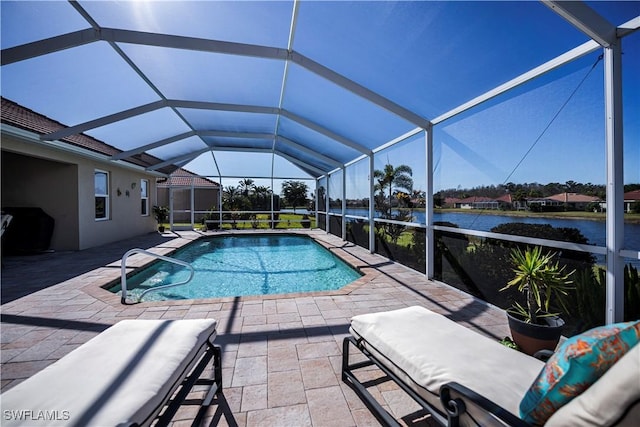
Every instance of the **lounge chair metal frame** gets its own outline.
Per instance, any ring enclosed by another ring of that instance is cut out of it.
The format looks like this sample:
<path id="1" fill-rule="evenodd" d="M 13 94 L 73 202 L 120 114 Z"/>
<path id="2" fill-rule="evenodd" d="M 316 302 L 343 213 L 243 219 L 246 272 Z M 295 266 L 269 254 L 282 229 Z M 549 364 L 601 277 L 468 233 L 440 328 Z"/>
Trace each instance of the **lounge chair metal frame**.
<path id="1" fill-rule="evenodd" d="M 207 339 L 207 348 L 196 366 L 192 369 L 191 373 L 186 372 L 180 377 L 184 379 L 174 387 L 174 393 L 179 385 L 180 389 L 173 399 L 171 399 L 173 392 L 168 395 L 163 405 L 167 405 L 165 411 L 159 416 L 155 426 L 168 426 L 180 407 L 185 404 L 185 399 L 195 385 L 205 385 L 209 386 L 205 396 L 199 404 L 200 408 L 192 423 L 192 426 L 200 425 L 208 407 L 213 403 L 214 397 L 222 392 L 221 347 Z M 214 379 L 201 378 L 202 374 L 207 367 L 212 358 L 213 359 Z"/>
<path id="2" fill-rule="evenodd" d="M 439 408 L 428 402 L 405 383 L 392 371 L 365 348 L 362 344 L 363 339 L 357 339 L 351 335 L 343 339 L 342 371 L 342 380 L 350 386 L 383 425 L 390 426 L 400 426 L 399 422 L 381 406 L 379 402 L 371 395 L 366 386 L 357 379 L 353 371 L 362 368 L 375 365 L 382 371 L 426 411 L 431 415 L 431 419 L 443 426 L 457 427 L 460 421 L 460 417 L 468 411 L 465 402 L 472 403 L 503 422 L 506 426 L 525 427 L 530 426 L 528 424 L 502 407 L 458 383 L 452 382 L 443 385 L 440 390 L 439 397 L 443 409 Z M 353 363 L 349 363 L 350 345 L 356 347 L 368 360 Z"/>

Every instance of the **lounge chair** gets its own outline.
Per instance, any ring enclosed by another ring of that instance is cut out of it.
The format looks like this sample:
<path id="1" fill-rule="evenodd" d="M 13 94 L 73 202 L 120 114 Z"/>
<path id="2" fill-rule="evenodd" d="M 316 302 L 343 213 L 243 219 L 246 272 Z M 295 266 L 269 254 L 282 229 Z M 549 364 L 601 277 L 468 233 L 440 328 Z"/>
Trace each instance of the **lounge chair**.
<path id="1" fill-rule="evenodd" d="M 411 307 L 393 311 L 356 316 L 351 319 L 350 335 L 343 340 L 342 380 L 351 386 L 383 425 L 400 425 L 366 389 L 372 384 L 358 380 L 358 376 L 364 379 L 370 378 L 360 369 L 375 365 L 394 381 L 426 411 L 437 424 L 453 426 L 526 426 L 531 425 L 518 415 L 521 401 L 545 366 L 545 362 L 506 347 L 496 341 L 463 327 L 443 316 L 421 307 Z M 637 425 L 640 418 L 640 345 L 635 345 L 589 388 L 556 411 L 545 423 L 550 426 L 577 425 Z M 365 357 L 356 354 L 351 361 L 350 348 L 355 346 Z M 633 328 L 636 334 L 640 329 L 639 321 Z"/>
<path id="2" fill-rule="evenodd" d="M 156 425 L 167 425 L 185 399 L 193 385 L 206 383 L 209 387 L 195 421 L 199 422 L 207 407 L 222 389 L 220 347 L 213 344 L 216 334 L 216 319 L 189 320 L 124 320 L 109 328 L 48 367 L 0 395 L 3 426 L 23 425 L 36 426 L 147 426 L 157 419 Z M 213 357 L 214 379 L 199 379 Z"/>

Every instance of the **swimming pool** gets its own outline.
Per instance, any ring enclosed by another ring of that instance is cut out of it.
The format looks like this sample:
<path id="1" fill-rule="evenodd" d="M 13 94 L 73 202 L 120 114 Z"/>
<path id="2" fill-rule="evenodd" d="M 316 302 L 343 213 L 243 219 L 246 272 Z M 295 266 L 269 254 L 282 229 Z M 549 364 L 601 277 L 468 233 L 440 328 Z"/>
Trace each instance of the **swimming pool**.
<path id="1" fill-rule="evenodd" d="M 235 296 L 261 295 L 336 290 L 361 277 L 360 273 L 309 237 L 290 235 L 251 235 L 247 236 L 220 236 L 200 239 L 176 251 L 171 257 L 190 263 L 195 268 L 195 275 L 189 284 L 148 292 L 143 296 L 142 301 L 213 298 Z M 128 300 L 137 300 L 140 294 L 149 288 L 176 282 L 188 278 L 189 271 L 185 268 L 162 260 L 143 269 L 127 279 Z M 121 291 L 120 282 L 109 291 L 116 293 Z"/>

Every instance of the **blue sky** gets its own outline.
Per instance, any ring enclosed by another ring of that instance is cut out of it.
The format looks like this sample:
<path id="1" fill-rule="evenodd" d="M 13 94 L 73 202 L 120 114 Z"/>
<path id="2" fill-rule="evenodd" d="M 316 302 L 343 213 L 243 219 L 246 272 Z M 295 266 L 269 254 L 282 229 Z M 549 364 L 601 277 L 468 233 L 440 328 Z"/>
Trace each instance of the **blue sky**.
<path id="1" fill-rule="evenodd" d="M 301 2 L 293 46 L 295 51 L 332 69 L 429 120 L 538 65 L 585 42 L 588 38 L 538 2 Z M 509 182 L 564 182 L 570 180 L 603 184 L 605 177 L 604 114 L 602 102 L 603 62 L 590 71 L 600 52 L 596 52 L 550 74 L 437 126 L 434 135 L 434 190 Z M 72 125 L 157 100 L 157 96 L 106 42 L 98 42 L 2 67 L 2 95 L 68 125 Z M 79 2 L 102 25 L 287 48 L 292 2 Z M 277 107 L 280 103 L 283 61 L 119 44 L 166 97 Z M 416 126 L 296 65 L 291 65 L 281 106 L 372 149 Z M 89 26 L 66 1 L 12 2 L 2 0 L 2 49 Z M 624 38 L 625 183 L 640 182 L 640 33 Z M 171 111 L 166 109 L 86 132 L 124 150 L 189 130 L 187 125 Z M 424 141 L 421 136 L 377 155 L 376 166 L 381 168 L 387 160 L 394 164 L 409 164 L 414 170 L 415 188 L 424 188 Z M 270 175 L 272 166 L 268 155 L 222 152 L 215 155 L 223 175 Z M 205 129 L 214 120 L 219 129 L 261 132 L 275 130 L 275 118 L 241 117 L 228 118 L 184 110 L 184 115 Z M 306 143 L 315 150 L 347 162 L 359 153 L 284 120 L 278 125 L 285 136 Z M 615 25 L 640 15 L 640 2 L 588 2 Z M 197 137 L 155 150 L 154 155 L 172 157 L 205 146 Z M 185 166 L 199 174 L 218 175 L 208 153 Z M 305 174 L 280 158 L 276 161 L 276 175 L 296 178 Z M 531 152 L 512 174 L 514 168 L 532 146 Z M 362 167 L 346 176 L 362 175 Z M 358 195 L 367 188 L 352 190 Z"/>

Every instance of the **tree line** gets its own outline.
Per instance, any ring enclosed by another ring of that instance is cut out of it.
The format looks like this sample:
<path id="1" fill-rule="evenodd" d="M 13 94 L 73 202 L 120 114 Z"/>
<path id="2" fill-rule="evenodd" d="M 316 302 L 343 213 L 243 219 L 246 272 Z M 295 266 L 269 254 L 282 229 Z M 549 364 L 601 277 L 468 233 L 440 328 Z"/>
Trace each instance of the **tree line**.
<path id="1" fill-rule="evenodd" d="M 568 181 L 564 183 L 553 182 L 545 184 L 535 183 L 524 183 L 518 184 L 511 182 L 505 184 L 485 186 L 480 186 L 472 188 L 452 188 L 440 191 L 434 194 L 435 199 L 455 198 L 462 199 L 470 197 L 484 197 L 497 198 L 507 194 L 511 194 L 514 200 L 523 200 L 527 198 L 542 198 L 561 193 L 577 193 L 597 197 L 604 200 L 606 197 L 606 185 L 602 185 L 589 183 L 581 183 L 574 181 Z M 640 189 L 640 184 L 628 184 L 624 186 L 624 192 L 634 191 Z"/>

